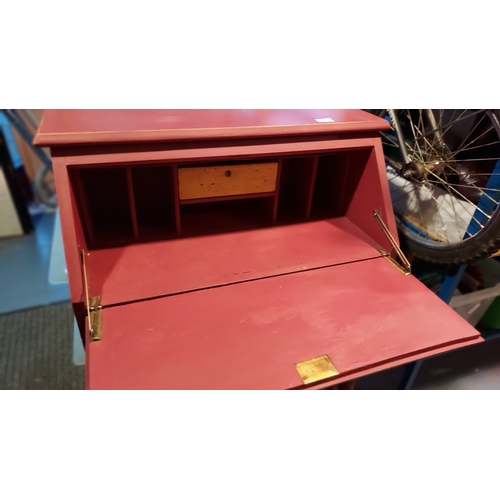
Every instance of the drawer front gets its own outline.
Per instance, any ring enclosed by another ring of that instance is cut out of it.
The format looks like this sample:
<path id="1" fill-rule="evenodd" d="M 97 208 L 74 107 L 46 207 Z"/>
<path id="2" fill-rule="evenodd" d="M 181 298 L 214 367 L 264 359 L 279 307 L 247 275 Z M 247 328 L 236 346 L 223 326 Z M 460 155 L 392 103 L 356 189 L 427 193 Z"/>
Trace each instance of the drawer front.
<path id="1" fill-rule="evenodd" d="M 270 162 L 241 165 L 201 167 L 182 167 L 178 168 L 179 194 L 180 200 L 198 199 L 239 195 L 263 193 L 273 193 L 276 189 L 278 162 Z"/>

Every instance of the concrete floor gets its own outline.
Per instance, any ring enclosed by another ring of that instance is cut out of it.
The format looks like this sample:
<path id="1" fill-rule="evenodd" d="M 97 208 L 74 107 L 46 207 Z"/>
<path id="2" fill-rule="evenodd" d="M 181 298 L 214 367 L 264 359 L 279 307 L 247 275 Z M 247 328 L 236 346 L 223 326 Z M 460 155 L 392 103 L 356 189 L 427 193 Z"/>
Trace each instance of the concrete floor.
<path id="1" fill-rule="evenodd" d="M 59 278 L 53 278 L 58 275 L 50 267 L 54 230 L 58 239 L 59 228 L 56 222 L 55 214 L 43 214 L 34 218 L 34 222 L 36 229 L 34 234 L 20 237 L 0 239 L 0 314 L 61 302 L 69 301 L 69 291 L 67 283 L 53 283 L 64 280 L 59 271 Z M 441 390 L 500 389 L 500 337 L 487 342 L 447 353 L 424 361 L 412 389 Z M 356 388 L 368 390 L 397 389 L 404 368 L 400 367 L 373 375 L 359 380 Z"/>

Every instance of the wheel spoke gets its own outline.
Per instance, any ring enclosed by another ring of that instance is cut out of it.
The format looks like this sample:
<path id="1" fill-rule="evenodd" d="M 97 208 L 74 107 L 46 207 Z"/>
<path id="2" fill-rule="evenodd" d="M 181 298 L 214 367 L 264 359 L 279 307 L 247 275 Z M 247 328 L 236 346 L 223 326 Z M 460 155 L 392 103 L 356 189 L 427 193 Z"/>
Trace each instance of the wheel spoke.
<path id="1" fill-rule="evenodd" d="M 432 241 L 444 248 L 479 235 L 500 211 L 500 184 L 495 182 L 493 165 L 500 160 L 500 126 L 494 113 L 488 110 L 393 110 L 398 113 L 409 159 L 414 162 L 419 171 L 409 177 L 402 175 L 404 164 L 399 161 L 400 155 L 393 151 L 400 149 L 397 137 L 392 133 L 381 133 L 383 145 L 392 158 L 386 157 L 392 203 L 398 215 L 398 224 L 405 224 L 410 239 L 414 233 L 415 243 L 419 239 L 426 248 Z"/>
<path id="2" fill-rule="evenodd" d="M 470 186 L 466 185 L 466 186 L 454 183 L 447 182 L 448 185 L 470 189 L 476 189 L 480 191 L 482 195 L 486 196 L 486 197 L 492 201 L 493 201 L 497 206 L 499 202 L 490 196 L 480 187 L 474 184 Z M 494 192 L 500 192 L 500 189 L 490 188 L 485 188 L 489 191 Z M 453 170 L 456 174 L 460 175 L 460 172 L 459 172 L 455 169 L 449 165 L 447 165 L 447 167 Z"/>
<path id="3" fill-rule="evenodd" d="M 465 201 L 471 205 L 475 207 L 475 209 L 482 213 L 483 215 L 489 219 L 491 219 L 491 217 L 478 207 L 461 193 L 452 186 L 451 186 L 445 181 L 436 174 L 430 170 L 426 168 L 427 172 L 434 176 L 444 184 L 445 186 L 450 187 L 450 189 L 460 196 Z M 485 226 L 480 226 L 483 227 Z"/>
<path id="4" fill-rule="evenodd" d="M 408 111 L 407 115 L 410 121 L 411 126 L 416 146 L 417 146 L 419 152 L 419 156 L 422 162 L 423 160 L 424 162 L 424 157 L 417 139 L 416 128 L 411 117 L 411 113 L 409 112 Z M 419 121 L 420 121 L 422 113 L 420 111 L 419 116 Z"/>
<path id="5" fill-rule="evenodd" d="M 456 149 L 455 154 L 456 154 L 460 153 L 463 148 L 466 147 L 464 144 L 467 140 L 477 128 L 479 125 L 483 120 L 486 115 L 483 115 L 477 122 L 472 129 L 468 134 L 463 140 L 459 147 Z M 468 144 L 472 144 L 486 133 L 487 132 L 483 132 L 483 134 L 475 139 L 471 142 Z M 489 130 L 493 129 L 493 125 Z"/>
<path id="6" fill-rule="evenodd" d="M 496 144 L 500 144 L 500 141 L 493 142 L 495 143 L 482 144 L 468 148 L 462 148 L 462 149 L 455 152 L 453 154 L 457 155 L 464 152 L 465 151 L 469 151 L 473 149 L 484 148 L 490 145 Z M 492 127 L 486 131 L 478 137 L 473 141 L 468 144 L 472 144 L 475 142 L 486 133 L 494 129 L 494 127 Z M 463 161 L 473 161 L 473 160 L 467 158 Z M 489 158 L 492 159 L 499 159 L 497 158 Z M 480 160 L 476 160 L 474 161 L 479 161 Z"/>
<path id="7" fill-rule="evenodd" d="M 465 163 L 469 162 L 488 161 L 496 161 L 500 160 L 500 157 L 491 157 L 483 158 L 485 157 L 481 158 L 474 158 L 461 160 L 453 159 L 448 159 L 447 158 L 446 163 L 450 162 L 455 163 Z M 484 175 L 492 175 L 488 173 L 483 173 L 481 174 Z M 482 173 L 476 174 L 478 175 Z"/>
<path id="8" fill-rule="evenodd" d="M 443 219 L 441 213 L 445 213 L 451 218 L 459 223 L 463 220 L 458 214 L 454 203 L 456 200 L 455 196 L 448 193 L 449 198 L 447 198 L 453 212 L 448 209 L 444 202 L 444 199 L 439 200 L 434 194 L 434 184 L 430 183 L 429 193 L 436 205 L 436 211 L 437 221 L 440 222 L 440 230 L 444 232 L 447 240 L 450 241 L 449 234 L 449 225 L 445 224 Z M 394 207 L 397 207 L 398 202 L 402 199 L 406 199 L 406 206 L 411 207 L 413 201 L 417 206 L 418 211 L 420 214 L 420 224 L 425 227 L 425 220 L 422 211 L 419 199 L 417 195 L 417 187 L 420 186 L 405 180 L 405 184 L 395 189 L 391 188 L 391 195 Z M 468 221 L 463 221 L 461 229 L 458 225 L 454 228 L 458 236 L 462 238 L 465 231 L 463 227 L 468 225 Z M 401 214 L 405 220 L 409 215 L 414 213 L 410 210 Z M 396 199 L 394 196 L 394 192 L 403 191 Z M 429 239 L 435 240 L 429 236 Z"/>

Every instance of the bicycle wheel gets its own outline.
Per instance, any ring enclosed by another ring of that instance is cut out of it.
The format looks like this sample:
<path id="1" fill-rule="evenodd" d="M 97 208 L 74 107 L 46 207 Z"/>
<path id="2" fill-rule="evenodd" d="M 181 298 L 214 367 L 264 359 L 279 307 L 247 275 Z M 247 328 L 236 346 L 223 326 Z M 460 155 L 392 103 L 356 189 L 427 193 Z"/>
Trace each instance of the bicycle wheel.
<path id="1" fill-rule="evenodd" d="M 500 126 L 497 110 L 389 110 L 395 113 L 406 148 L 407 156 L 404 160 L 395 130 L 381 133 L 393 206 L 398 227 L 406 241 L 409 250 L 415 255 L 426 260 L 440 263 L 457 264 L 467 262 L 490 256 L 500 247 Z M 386 118 L 393 123 L 394 116 Z"/>

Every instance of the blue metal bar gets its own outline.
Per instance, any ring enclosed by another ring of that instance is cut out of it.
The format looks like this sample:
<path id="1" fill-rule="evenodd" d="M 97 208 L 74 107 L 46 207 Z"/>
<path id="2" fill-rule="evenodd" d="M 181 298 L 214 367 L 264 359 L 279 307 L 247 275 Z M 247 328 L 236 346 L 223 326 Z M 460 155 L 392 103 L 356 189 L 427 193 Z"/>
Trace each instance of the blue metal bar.
<path id="1" fill-rule="evenodd" d="M 448 303 L 450 302 L 456 289 L 462 278 L 465 272 L 467 265 L 463 264 L 450 270 L 449 270 L 444 279 L 440 289 L 437 295 L 445 302 Z"/>

